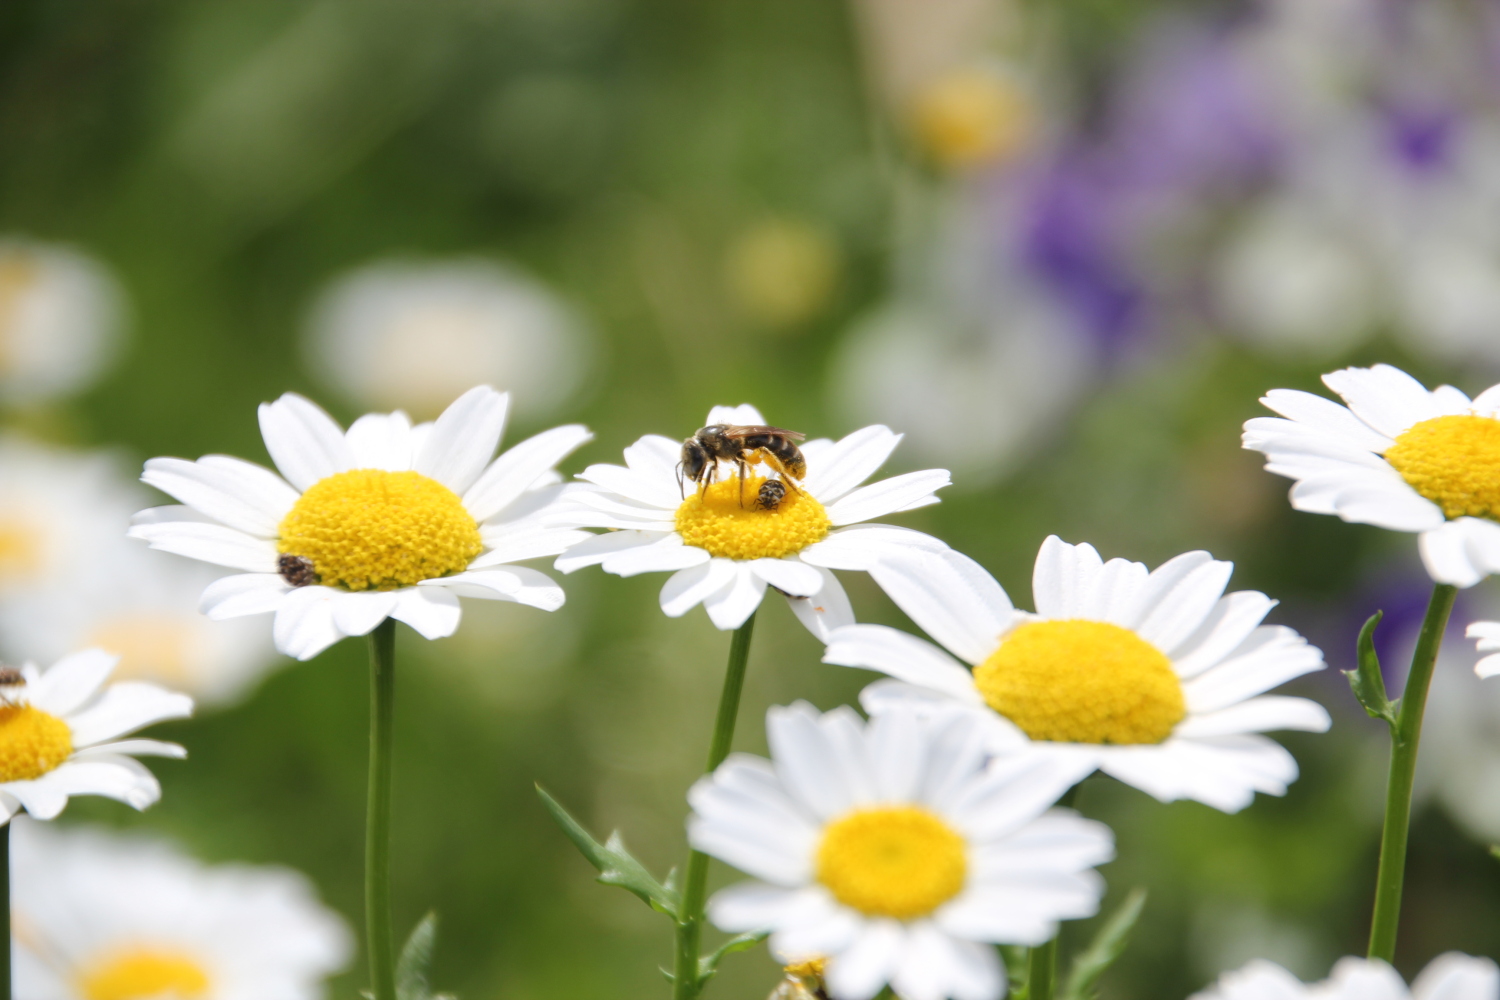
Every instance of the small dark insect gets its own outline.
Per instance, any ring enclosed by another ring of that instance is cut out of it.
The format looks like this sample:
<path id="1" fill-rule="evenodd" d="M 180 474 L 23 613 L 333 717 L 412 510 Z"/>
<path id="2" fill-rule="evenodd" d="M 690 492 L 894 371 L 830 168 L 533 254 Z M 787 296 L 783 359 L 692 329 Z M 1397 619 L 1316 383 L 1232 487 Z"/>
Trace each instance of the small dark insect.
<path id="1" fill-rule="evenodd" d="M 12 687 L 22 685 L 25 683 L 24 675 L 18 669 L 6 666 L 0 666 L 0 687 Z"/>
<path id="2" fill-rule="evenodd" d="M 760 487 L 755 504 L 757 508 L 768 511 L 776 510 L 787 494 L 787 486 L 780 480 L 766 480 Z"/>
<path id="3" fill-rule="evenodd" d="M 318 583 L 319 577 L 315 571 L 312 561 L 303 557 L 290 554 L 283 554 L 278 557 L 278 571 L 285 580 L 294 587 L 301 587 Z"/>
<path id="4" fill-rule="evenodd" d="M 764 463 L 784 478 L 788 485 L 806 475 L 806 462 L 796 443 L 805 438 L 801 433 L 771 426 L 721 425 L 707 425 L 684 441 L 679 466 L 679 483 L 681 487 L 683 477 L 701 485 L 708 485 L 715 481 L 719 461 L 734 462 L 742 481 L 748 466 Z"/>

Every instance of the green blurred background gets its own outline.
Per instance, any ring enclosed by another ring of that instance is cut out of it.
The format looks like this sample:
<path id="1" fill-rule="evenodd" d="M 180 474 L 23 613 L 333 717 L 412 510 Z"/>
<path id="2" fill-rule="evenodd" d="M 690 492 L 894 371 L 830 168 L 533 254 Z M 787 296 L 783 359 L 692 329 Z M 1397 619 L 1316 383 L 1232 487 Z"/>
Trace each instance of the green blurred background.
<path id="1" fill-rule="evenodd" d="M 1153 26 L 1236 13 L 1120 0 L 1021 5 L 813 0 L 114 0 L 12 0 L 0 7 L 0 231 L 77 247 L 112 268 L 129 301 L 129 349 L 103 380 L 76 399 L 11 407 L 10 425 L 53 443 L 123 448 L 132 458 L 224 452 L 266 462 L 253 408 L 289 389 L 308 393 L 345 421 L 361 412 L 304 361 L 303 330 L 321 290 L 350 269 L 380 258 L 500 258 L 542 281 L 585 317 L 587 374 L 577 395 L 545 418 L 520 413 L 506 440 L 577 419 L 597 435 L 563 470 L 609 460 L 642 433 L 691 434 L 711 404 L 754 401 L 773 423 L 836 437 L 861 423 L 839 376 L 862 318 L 908 293 L 949 302 L 927 249 L 950 218 L 1004 226 L 997 208 L 1041 169 L 962 164 L 911 126 L 881 69 L 880 16 L 940 19 L 947 8 L 985 9 L 981 56 L 1025 80 L 1037 148 L 1097 129 Z M 434 982 L 468 1000 L 663 997 L 669 927 L 631 896 L 603 887 L 543 813 L 531 786 L 540 781 L 601 835 L 614 827 L 657 873 L 680 861 L 685 790 L 699 770 L 728 642 L 699 612 L 671 621 L 655 605 L 661 578 L 618 579 L 586 570 L 564 580 L 569 605 L 556 614 L 468 602 L 460 634 L 431 644 L 401 631 L 395 841 L 397 926 L 407 928 L 432 907 L 443 921 Z M 1368 338 L 1313 356 L 1263 351 L 1201 317 L 1176 313 L 1151 332 L 1067 342 L 1089 364 L 1001 461 L 983 424 L 932 432 L 983 460 L 956 474 L 941 506 L 897 517 L 980 559 L 1026 607 L 1033 554 L 1049 532 L 1152 564 L 1199 546 L 1238 563 L 1234 584 L 1282 599 L 1272 619 L 1299 627 L 1345 668 L 1363 616 L 1424 600 L 1413 539 L 1289 511 L 1283 489 L 1237 441 L 1268 387 L 1318 388 L 1319 371 L 1382 360 L 1478 392 L 1493 366 L 1414 350 L 1388 317 L 1370 320 Z M 1086 784 L 1079 807 L 1116 829 L 1120 859 L 1104 868 L 1112 903 L 1137 884 L 1153 893 L 1131 950 L 1104 982 L 1108 1000 L 1180 998 L 1257 953 L 1319 978 L 1336 956 L 1364 951 L 1384 766 L 1382 736 L 1332 670 L 1294 686 L 1334 712 L 1332 735 L 1285 737 L 1305 772 L 1285 799 L 1262 798 L 1238 817 L 1192 803 L 1165 805 L 1099 777 Z M 203 858 L 285 862 L 310 874 L 330 904 L 359 926 L 367 691 L 364 643 L 348 640 L 310 663 L 286 665 L 240 705 L 159 731 L 191 749 L 188 763 L 160 762 L 164 801 L 141 817 L 101 800 L 75 801 L 65 818 L 170 832 Z M 1500 869 L 1482 835 L 1429 796 L 1417 816 L 1399 965 L 1409 975 L 1445 949 L 1500 956 Z M 825 708 L 853 700 L 866 675 L 821 664 L 817 642 L 774 600 L 760 614 L 737 748 L 762 753 L 764 708 L 804 697 Z M 762 949 L 729 959 L 708 997 L 764 997 L 778 973 Z M 866 578 L 845 577 L 860 619 L 910 626 Z M 332 996 L 355 998 L 365 976 L 353 969 L 332 983 Z M 941 464 L 903 447 L 892 470 Z M 1473 650 L 1457 641 L 1447 671 L 1467 672 Z M 1385 648 L 1397 658 L 1403 641 L 1397 620 Z M 1498 766 L 1477 750 L 1458 767 Z"/>

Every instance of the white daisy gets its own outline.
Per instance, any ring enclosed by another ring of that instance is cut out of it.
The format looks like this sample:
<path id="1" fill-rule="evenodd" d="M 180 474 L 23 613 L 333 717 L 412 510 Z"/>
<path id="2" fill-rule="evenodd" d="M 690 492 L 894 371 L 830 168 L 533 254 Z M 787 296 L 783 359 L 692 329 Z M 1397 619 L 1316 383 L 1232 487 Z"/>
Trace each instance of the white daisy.
<path id="1" fill-rule="evenodd" d="M 518 412 L 531 417 L 554 412 L 579 390 L 586 372 L 588 331 L 575 309 L 542 282 L 508 265 L 480 258 L 443 260 L 387 260 L 365 265 L 337 279 L 315 305 L 307 331 L 306 350 L 313 367 L 347 398 L 363 408 L 404 409 L 419 415 L 432 415 L 477 381 L 511 385 Z"/>
<path id="2" fill-rule="evenodd" d="M 701 603 L 718 629 L 737 629 L 758 608 L 768 584 L 786 595 L 795 613 L 818 636 L 853 619 L 847 596 L 830 570 L 867 570 L 878 579 L 891 554 L 909 549 L 944 549 L 947 545 L 923 533 L 893 526 L 860 524 L 871 519 L 940 502 L 933 492 L 951 482 L 946 469 L 912 472 L 860 487 L 887 459 L 902 437 L 879 424 L 861 429 L 836 442 L 824 438 L 800 445 L 808 470 L 775 509 L 762 509 L 756 500 L 765 477 L 750 474 L 743 480 L 726 464 L 712 485 L 684 490 L 679 468 L 683 442 L 648 434 L 625 450 L 626 466 L 589 465 L 567 497 L 574 510 L 560 521 L 574 526 L 616 529 L 571 548 L 555 562 L 566 574 L 594 564 L 620 576 L 675 570 L 660 593 L 664 613 L 677 618 Z M 761 413 L 749 405 L 712 408 L 705 424 L 765 425 Z"/>
<path id="3" fill-rule="evenodd" d="M 1500 621 L 1475 621 L 1468 626 L 1465 633 L 1467 637 L 1477 640 L 1476 647 L 1478 652 L 1491 654 L 1481 658 L 1475 665 L 1474 670 L 1477 676 L 1486 679 L 1500 674 Z"/>
<path id="4" fill-rule="evenodd" d="M 32 664 L 0 673 L 0 822 L 8 821 L 21 809 L 40 819 L 52 819 L 62 811 L 70 796 L 89 794 L 114 798 L 140 810 L 160 799 L 160 787 L 153 774 L 130 755 L 186 757 L 182 746 L 149 739 L 120 739 L 152 723 L 191 715 L 193 704 L 190 697 L 138 681 L 104 685 L 119 657 L 91 648 L 64 658 L 42 673 Z"/>
<path id="5" fill-rule="evenodd" d="M 171 458 L 150 459 L 142 479 L 186 504 L 142 510 L 129 533 L 156 548 L 249 572 L 223 577 L 204 590 L 200 609 L 216 620 L 274 611 L 276 648 L 298 659 L 308 659 L 345 636 L 365 635 L 388 617 L 405 622 L 429 640 L 453 634 L 460 620 L 459 596 L 512 601 L 551 611 L 563 605 L 564 593 L 548 576 L 512 562 L 557 554 L 589 535 L 549 525 L 548 509 L 561 491 L 554 465 L 591 436 L 580 424 L 554 428 L 522 442 L 491 461 L 503 429 L 509 397 L 483 385 L 460 396 L 434 423 L 413 426 L 404 412 L 365 415 L 345 432 L 318 406 L 291 392 L 260 408 L 261 433 L 281 475 L 234 457 L 211 455 L 194 462 Z"/>
<path id="6" fill-rule="evenodd" d="M 16 825 L 13 842 L 13 929 L 16 993 L 27 1000 L 317 1000 L 325 995 L 323 979 L 345 967 L 353 953 L 351 934 L 340 917 L 321 904 L 306 877 L 285 868 L 230 864 L 208 867 L 166 843 L 85 829 L 59 830 L 24 822 Z"/>
<path id="7" fill-rule="evenodd" d="M 123 297 L 116 281 L 100 263 L 69 248 L 8 237 L 0 241 L 0 397 L 9 402 L 31 403 L 73 393 L 93 382 L 117 356 L 120 341 Z"/>
<path id="8" fill-rule="evenodd" d="M 805 702 L 769 710 L 767 726 L 773 761 L 736 753 L 690 791 L 692 845 L 760 879 L 723 889 L 709 901 L 710 918 L 726 932 L 771 931 L 771 952 L 782 964 L 824 958 L 827 990 L 835 1000 L 869 1000 L 888 983 L 905 1000 L 994 1000 L 1004 993 L 1005 973 L 993 943 L 1039 945 L 1053 938 L 1059 921 L 1095 914 L 1104 884 L 1091 868 L 1113 858 L 1113 839 L 1109 829 L 1066 810 L 1049 810 L 1072 778 L 1044 762 L 1012 758 L 987 766 L 981 728 L 964 713 L 923 719 L 913 712 L 891 712 L 867 724 L 846 706 L 822 715 Z"/>
<path id="9" fill-rule="evenodd" d="M 1381 960 L 1345 957 L 1336 964 L 1329 980 L 1307 986 L 1282 967 L 1266 960 L 1256 960 L 1237 971 L 1224 974 L 1214 987 L 1194 995 L 1190 1000 L 1500 1000 L 1500 971 L 1492 960 L 1450 952 L 1435 958 L 1408 988 L 1394 969 Z"/>
<path id="10" fill-rule="evenodd" d="M 1267 470 L 1296 480 L 1289 496 L 1296 510 L 1338 515 L 1342 520 L 1419 534 L 1419 551 L 1434 581 L 1468 588 L 1500 568 L 1500 388 L 1492 387 L 1473 400 L 1447 384 L 1430 391 L 1406 373 L 1385 364 L 1371 368 L 1348 368 L 1325 375 L 1322 381 L 1343 398 L 1347 407 L 1307 392 L 1272 389 L 1260 402 L 1286 418 L 1255 418 L 1245 424 L 1244 447 L 1267 454 Z"/>
<path id="11" fill-rule="evenodd" d="M 908 556 L 909 566 L 886 590 L 905 613 L 964 663 L 927 641 L 883 625 L 856 625 L 837 630 L 829 640 L 825 662 L 878 670 L 893 677 L 866 687 L 860 701 L 875 715 L 909 705 L 959 706 L 982 718 L 992 752 L 1040 756 L 1072 770 L 1078 780 L 1097 768 L 1164 801 L 1189 797 L 1232 813 L 1249 804 L 1255 791 L 1281 795 L 1298 774 L 1296 762 L 1286 750 L 1260 733 L 1282 729 L 1325 731 L 1331 723 L 1327 711 L 1310 700 L 1261 694 L 1279 684 L 1324 667 L 1322 653 L 1289 628 L 1259 624 L 1276 602 L 1256 591 L 1223 593 L 1233 567 L 1201 551 L 1182 554 L 1150 572 L 1143 564 L 1120 559 L 1103 562 L 1091 545 L 1068 545 L 1052 535 L 1041 545 L 1032 582 L 1037 614 L 1016 611 L 1002 587 L 976 562 L 952 550 Z"/>

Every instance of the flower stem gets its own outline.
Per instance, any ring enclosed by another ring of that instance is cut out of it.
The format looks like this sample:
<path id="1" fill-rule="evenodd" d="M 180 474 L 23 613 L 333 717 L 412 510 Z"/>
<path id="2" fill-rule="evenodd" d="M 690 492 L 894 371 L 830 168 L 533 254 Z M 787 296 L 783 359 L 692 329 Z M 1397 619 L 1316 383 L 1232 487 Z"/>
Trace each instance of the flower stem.
<path id="1" fill-rule="evenodd" d="M 392 784 L 392 745 L 395 663 L 395 620 L 388 618 L 372 631 L 370 647 L 371 679 L 371 714 L 365 864 L 366 936 L 373 1000 L 396 1000 L 390 893 L 390 831 Z"/>
<path id="2" fill-rule="evenodd" d="M 0 1000 L 12 1000 L 12 958 L 10 868 L 10 822 L 6 822 L 0 829 L 0 941 L 4 941 L 0 953 Z"/>
<path id="3" fill-rule="evenodd" d="M 1052 1000 L 1054 993 L 1057 974 L 1058 944 L 1058 935 L 1046 943 L 1031 949 L 1028 958 L 1027 980 L 1028 984 L 1027 1000 Z"/>
<path id="4" fill-rule="evenodd" d="M 677 920 L 676 951 L 673 979 L 673 1000 L 695 1000 L 701 988 L 698 971 L 709 857 L 701 852 L 690 850 Z M 746 670 L 755 617 L 754 613 L 734 632 L 705 773 L 713 772 L 728 754 L 733 737 Z"/>
<path id="5" fill-rule="evenodd" d="M 1393 962 L 1399 921 L 1407 848 L 1413 784 L 1424 712 L 1434 666 L 1456 595 L 1456 586 L 1436 584 L 1423 623 L 1400 704 L 1400 711 L 1392 731 L 1392 744 L 1385 815 L 1368 957 Z"/>

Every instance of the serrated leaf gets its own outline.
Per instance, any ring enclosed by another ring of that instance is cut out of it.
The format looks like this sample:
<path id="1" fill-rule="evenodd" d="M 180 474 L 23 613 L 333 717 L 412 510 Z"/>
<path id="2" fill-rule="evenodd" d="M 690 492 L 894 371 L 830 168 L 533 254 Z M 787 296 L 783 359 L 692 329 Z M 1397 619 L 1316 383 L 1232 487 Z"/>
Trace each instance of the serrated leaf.
<path id="1" fill-rule="evenodd" d="M 429 911 L 415 927 L 405 943 L 397 963 L 395 974 L 397 1000 L 454 1000 L 450 994 L 431 994 L 428 979 L 428 972 L 436 942 L 437 920 L 435 912 Z"/>
<path id="2" fill-rule="evenodd" d="M 1058 995 L 1058 1000 L 1093 1000 L 1097 996 L 1096 987 L 1103 974 L 1125 950 L 1130 934 L 1138 920 L 1147 898 L 1146 890 L 1137 887 L 1106 921 L 1085 951 L 1075 957 L 1071 965 L 1069 974 Z"/>
<path id="3" fill-rule="evenodd" d="M 657 881 L 639 861 L 628 853 L 618 831 L 613 832 L 605 844 L 600 844 L 554 799 L 538 785 L 536 789 L 545 806 L 569 838 L 586 858 L 600 873 L 597 879 L 601 883 L 620 887 L 636 895 L 657 911 L 676 920 L 679 901 L 677 892 Z"/>
<path id="4" fill-rule="evenodd" d="M 1393 730 L 1397 723 L 1397 703 L 1391 701 L 1388 696 L 1378 656 L 1373 643 L 1373 633 L 1383 617 L 1383 612 L 1378 611 L 1367 620 L 1360 632 L 1357 645 L 1358 665 L 1356 670 L 1344 671 L 1355 697 L 1370 717 L 1384 719 Z"/>
<path id="5" fill-rule="evenodd" d="M 700 987 L 717 973 L 718 967 L 722 959 L 729 954 L 746 950 L 761 942 L 769 935 L 769 930 L 743 933 L 730 939 L 709 955 L 700 957 L 699 962 L 698 975 Z"/>

